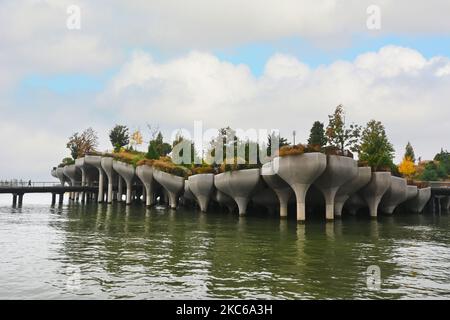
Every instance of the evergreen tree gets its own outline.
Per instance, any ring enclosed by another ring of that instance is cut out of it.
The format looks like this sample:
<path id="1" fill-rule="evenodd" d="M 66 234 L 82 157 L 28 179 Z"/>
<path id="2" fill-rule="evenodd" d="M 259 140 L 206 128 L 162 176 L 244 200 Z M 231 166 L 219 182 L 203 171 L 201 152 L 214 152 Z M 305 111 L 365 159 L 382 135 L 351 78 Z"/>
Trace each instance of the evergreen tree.
<path id="1" fill-rule="evenodd" d="M 145 157 L 148 159 L 159 159 L 159 155 L 155 147 L 155 146 L 154 142 L 150 142 L 148 148 L 148 152 L 147 152 Z"/>
<path id="2" fill-rule="evenodd" d="M 387 137 L 383 124 L 379 121 L 371 120 L 366 126 L 362 133 L 359 157 L 360 160 L 365 161 L 376 171 L 380 169 L 389 169 L 393 167 L 394 149 Z"/>
<path id="3" fill-rule="evenodd" d="M 308 140 L 308 144 L 313 145 L 318 145 L 322 146 L 326 145 L 327 141 L 327 139 L 325 135 L 324 124 L 318 121 L 315 121 L 310 131 L 310 136 Z"/>
<path id="4" fill-rule="evenodd" d="M 404 158 L 407 159 L 408 159 L 414 163 L 415 163 L 416 159 L 415 160 L 415 155 L 414 150 L 410 142 L 408 142 L 405 149 L 405 154 Z"/>
<path id="5" fill-rule="evenodd" d="M 171 151 L 172 150 L 172 146 L 170 144 L 163 141 L 163 136 L 161 132 L 158 132 L 158 133 L 155 139 L 151 140 L 150 143 L 151 145 L 153 142 L 153 145 L 155 149 L 159 156 L 164 156 L 168 155 Z"/>

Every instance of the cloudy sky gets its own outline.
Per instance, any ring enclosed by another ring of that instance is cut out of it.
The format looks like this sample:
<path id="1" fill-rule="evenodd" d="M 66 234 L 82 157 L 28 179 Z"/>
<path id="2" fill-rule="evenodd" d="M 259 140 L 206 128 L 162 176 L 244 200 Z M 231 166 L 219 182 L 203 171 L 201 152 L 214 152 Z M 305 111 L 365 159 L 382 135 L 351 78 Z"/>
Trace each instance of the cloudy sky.
<path id="1" fill-rule="evenodd" d="M 336 105 L 344 104 L 348 121 L 364 124 L 371 119 L 382 120 L 397 151 L 398 162 L 409 139 L 413 145 L 417 156 L 430 159 L 441 147 L 450 149 L 450 0 L 413 1 L 401 0 L 245 0 L 192 0 L 188 1 L 156 0 L 119 1 L 115 0 L 0 0 L 0 179 L 18 178 L 50 181 L 49 169 L 69 154 L 64 145 L 71 134 L 91 126 L 98 132 L 102 149 L 109 149 L 108 130 L 117 123 L 126 124 L 132 129 L 141 129 L 148 140 L 147 124 L 158 125 L 167 137 L 177 128 L 192 130 L 194 121 L 202 121 L 205 128 L 216 128 L 230 125 L 235 128 L 278 129 L 290 140 L 293 129 L 297 131 L 297 141 L 305 141 L 314 120 L 326 122 Z M 66 11 L 73 4 L 80 9 L 80 29 L 68 29 L 67 23 L 71 15 Z M 376 5 L 381 12 L 380 29 L 368 28 L 374 17 L 371 5 Z"/>

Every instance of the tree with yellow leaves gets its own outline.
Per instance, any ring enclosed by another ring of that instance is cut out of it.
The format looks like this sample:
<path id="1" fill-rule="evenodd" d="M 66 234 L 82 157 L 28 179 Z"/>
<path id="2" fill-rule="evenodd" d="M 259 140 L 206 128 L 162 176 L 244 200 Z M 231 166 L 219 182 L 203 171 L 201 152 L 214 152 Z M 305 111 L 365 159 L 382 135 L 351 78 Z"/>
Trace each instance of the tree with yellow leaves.
<path id="1" fill-rule="evenodd" d="M 138 130 L 136 130 L 136 131 L 132 133 L 131 138 L 130 144 L 135 147 L 135 148 L 143 143 L 143 138 L 141 132 Z"/>
<path id="2" fill-rule="evenodd" d="M 413 161 L 410 157 L 406 156 L 403 160 L 398 167 L 399 172 L 404 176 L 408 178 L 410 178 L 416 173 L 416 169 L 415 165 Z"/>

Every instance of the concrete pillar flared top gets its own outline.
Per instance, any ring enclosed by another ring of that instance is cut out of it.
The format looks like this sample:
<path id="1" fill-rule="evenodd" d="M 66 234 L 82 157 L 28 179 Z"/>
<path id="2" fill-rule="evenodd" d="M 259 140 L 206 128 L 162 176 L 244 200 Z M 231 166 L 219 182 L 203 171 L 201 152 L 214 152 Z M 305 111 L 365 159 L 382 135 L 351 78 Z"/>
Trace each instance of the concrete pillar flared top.
<path id="1" fill-rule="evenodd" d="M 98 155 L 85 155 L 84 159 L 84 163 L 89 165 L 93 166 L 99 170 L 102 170 L 101 163 L 101 161 L 102 157 Z"/>
<path id="2" fill-rule="evenodd" d="M 115 160 L 111 157 L 102 157 L 101 160 L 101 166 L 106 175 L 108 179 L 108 183 L 107 200 L 108 203 L 111 203 L 113 199 L 113 186 L 117 184 L 116 180 L 117 174 L 113 167 L 113 160 Z"/>
<path id="3" fill-rule="evenodd" d="M 146 205 L 149 206 L 153 205 L 154 193 L 154 188 L 155 182 L 153 176 L 153 167 L 146 165 L 141 165 L 136 168 L 136 176 L 140 179 L 144 186 L 146 191 Z"/>
<path id="4" fill-rule="evenodd" d="M 432 188 L 428 187 L 427 188 L 423 188 L 419 189 L 417 195 L 406 203 L 408 209 L 415 213 L 421 213 L 423 210 L 428 201 L 430 200 L 431 196 L 431 189 Z"/>
<path id="5" fill-rule="evenodd" d="M 277 170 L 278 175 L 285 181 L 286 181 L 295 192 L 297 205 L 297 221 L 305 221 L 305 200 L 307 191 L 313 182 L 325 171 L 327 164 L 327 159 L 325 155 L 321 153 L 306 153 L 299 155 L 292 155 L 281 157 L 277 157 L 273 159 L 274 165 Z"/>
<path id="6" fill-rule="evenodd" d="M 294 192 L 287 182 L 282 179 L 277 173 L 278 169 L 274 166 L 274 162 L 270 161 L 262 166 L 261 171 L 261 175 L 263 179 L 269 187 L 273 189 L 278 198 L 280 207 L 280 217 L 287 217 L 287 213 L 288 202 Z"/>
<path id="7" fill-rule="evenodd" d="M 111 157 L 102 157 L 101 160 L 101 167 L 104 171 L 106 174 L 108 178 L 108 183 L 110 184 L 114 184 L 115 176 L 116 178 L 116 173 L 114 169 L 113 168 L 113 163 L 114 159 Z"/>
<path id="8" fill-rule="evenodd" d="M 362 197 L 366 202 L 369 207 L 370 213 L 372 217 L 376 217 L 378 210 L 378 206 L 383 196 L 389 188 L 391 184 L 391 172 L 373 172 L 372 175 L 371 180 L 365 187 L 360 190 L 360 193 Z"/>
<path id="9" fill-rule="evenodd" d="M 82 174 L 82 184 L 85 185 L 89 185 L 95 181 L 99 181 L 99 170 L 94 166 L 90 165 L 85 161 L 85 157 L 82 157 L 75 160 L 75 165 L 81 170 Z"/>
<path id="10" fill-rule="evenodd" d="M 331 221 L 334 217 L 334 203 L 336 194 L 339 188 L 347 182 L 358 176 L 358 169 L 357 162 L 351 158 L 343 156 L 333 155 L 327 155 L 327 166 L 323 173 L 315 180 L 314 185 L 321 191 L 324 196 L 326 204 L 326 218 Z"/>
<path id="11" fill-rule="evenodd" d="M 214 174 L 210 173 L 203 174 L 198 174 L 188 177 L 189 187 L 190 191 L 193 193 L 199 204 L 201 211 L 206 212 L 210 199 L 211 195 L 214 190 Z"/>
<path id="12" fill-rule="evenodd" d="M 85 155 L 84 159 L 84 163 L 91 166 L 95 167 L 97 170 L 99 175 L 98 182 L 98 194 L 97 198 L 99 203 L 104 201 L 103 197 L 104 195 L 104 178 L 105 174 L 104 171 L 101 166 L 101 159 L 102 157 L 98 155 Z"/>
<path id="13" fill-rule="evenodd" d="M 131 204 L 131 193 L 132 183 L 135 176 L 135 169 L 133 165 L 119 161 L 115 160 L 113 160 L 112 165 L 113 165 L 113 169 L 125 180 L 127 192 L 126 190 L 126 204 Z"/>
<path id="14" fill-rule="evenodd" d="M 391 176 L 391 183 L 389 188 L 383 196 L 380 203 L 380 209 L 385 213 L 392 214 L 397 206 L 407 200 L 407 183 L 406 179 L 398 177 Z"/>
<path id="15" fill-rule="evenodd" d="M 72 186 L 73 185 L 74 186 L 81 182 L 81 170 L 73 164 L 71 165 L 67 165 L 63 168 L 63 172 L 66 177 L 70 180 Z"/>
<path id="16" fill-rule="evenodd" d="M 69 178 L 64 175 L 64 171 L 63 167 L 58 167 L 56 170 L 56 174 L 58 178 L 60 181 L 61 185 L 64 185 L 66 181 L 67 182 L 69 183 Z"/>
<path id="17" fill-rule="evenodd" d="M 239 214 L 242 215 L 246 213 L 247 205 L 249 200 L 252 195 L 260 185 L 261 180 L 260 173 L 260 169 L 246 169 L 244 170 L 230 171 L 219 174 L 215 176 L 214 185 L 221 191 L 227 194 L 234 199 L 234 201 L 238 204 L 239 210 Z"/>
<path id="18" fill-rule="evenodd" d="M 184 190 L 183 197 L 184 198 L 188 200 L 195 201 L 196 201 L 196 199 L 194 195 L 190 189 L 190 184 L 189 180 L 185 180 Z"/>
<path id="19" fill-rule="evenodd" d="M 154 179 L 168 192 L 169 196 L 169 203 L 170 207 L 174 209 L 177 207 L 178 199 L 181 194 L 184 190 L 184 186 L 185 180 L 183 177 L 176 176 L 156 169 L 154 169 L 153 174 Z"/>
<path id="20" fill-rule="evenodd" d="M 335 216 L 341 216 L 343 207 L 345 203 L 349 198 L 352 195 L 358 191 L 369 183 L 371 179 L 371 167 L 359 167 L 357 171 L 357 175 L 352 179 L 351 179 L 341 186 L 338 190 L 335 197 L 335 203 L 334 212 Z"/>
<path id="21" fill-rule="evenodd" d="M 135 168 L 130 164 L 116 160 L 112 160 L 112 166 L 114 170 L 115 171 L 124 179 L 127 185 L 131 185 L 132 181 L 135 176 Z"/>
<path id="22" fill-rule="evenodd" d="M 416 197 L 418 193 L 418 187 L 416 186 L 408 185 L 407 188 L 407 201 L 408 201 Z"/>
<path id="23" fill-rule="evenodd" d="M 339 188 L 335 198 L 343 198 L 347 199 L 353 194 L 357 192 L 369 183 L 371 179 L 371 167 L 359 167 L 357 170 L 357 175 L 348 181 Z"/>

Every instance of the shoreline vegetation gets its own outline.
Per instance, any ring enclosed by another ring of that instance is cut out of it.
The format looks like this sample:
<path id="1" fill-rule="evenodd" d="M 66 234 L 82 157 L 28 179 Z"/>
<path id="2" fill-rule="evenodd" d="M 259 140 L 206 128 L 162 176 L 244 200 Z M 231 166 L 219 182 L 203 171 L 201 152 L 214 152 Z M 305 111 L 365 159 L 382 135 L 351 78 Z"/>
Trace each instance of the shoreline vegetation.
<path id="1" fill-rule="evenodd" d="M 95 155 L 105 157 L 109 157 L 136 167 L 145 165 L 167 173 L 187 179 L 191 175 L 210 173 L 217 174 L 229 171 L 257 168 L 261 168 L 263 163 L 260 158 L 261 153 L 266 155 L 265 162 L 278 156 L 283 157 L 308 153 L 322 153 L 328 156 L 333 155 L 355 158 L 354 153 L 358 154 L 358 167 L 371 167 L 372 172 L 391 172 L 392 175 L 405 178 L 408 184 L 423 188 L 428 186 L 427 181 L 447 180 L 450 173 L 450 153 L 442 149 L 433 160 L 425 161 L 415 159 L 414 151 L 409 141 L 406 147 L 403 160 L 399 165 L 394 164 L 394 149 L 387 137 L 384 126 L 381 122 L 373 120 L 369 121 L 364 128 L 355 124 L 346 125 L 345 114 L 343 106 L 339 104 L 332 115 L 328 115 L 329 121 L 326 129 L 323 123 L 318 121 L 314 122 L 307 143 L 290 144 L 287 139 L 273 133 L 268 136 L 266 144 L 260 144 L 248 140 L 244 141 L 235 136 L 235 131 L 229 127 L 220 129 L 216 138 L 211 141 L 208 154 L 214 157 L 214 146 L 218 141 L 222 142 L 223 152 L 222 163 L 218 163 L 212 159 L 200 158 L 193 142 L 178 134 L 171 144 L 165 142 L 162 133 L 148 125 L 152 133 L 152 137 L 148 144 L 147 152 L 138 151 L 137 147 L 143 145 L 143 138 L 141 132 L 137 130 L 130 134 L 127 125 L 116 125 L 110 132 L 110 141 L 113 148 L 113 152 L 102 152 L 97 150 L 98 139 L 94 130 L 90 128 L 81 133 L 74 133 L 69 139 L 67 146 L 71 153 L 71 157 L 64 158 L 58 167 L 75 164 L 75 160 L 86 155 Z M 183 149 L 178 155 L 174 153 L 177 145 L 186 144 L 191 150 L 190 161 L 173 161 L 174 157 L 183 158 Z M 279 146 L 274 155 L 271 154 L 271 145 L 275 139 Z M 228 148 L 232 148 L 234 158 L 226 157 Z M 243 158 L 237 156 L 239 147 L 245 151 Z M 256 157 L 252 158 L 251 148 L 258 151 Z"/>

